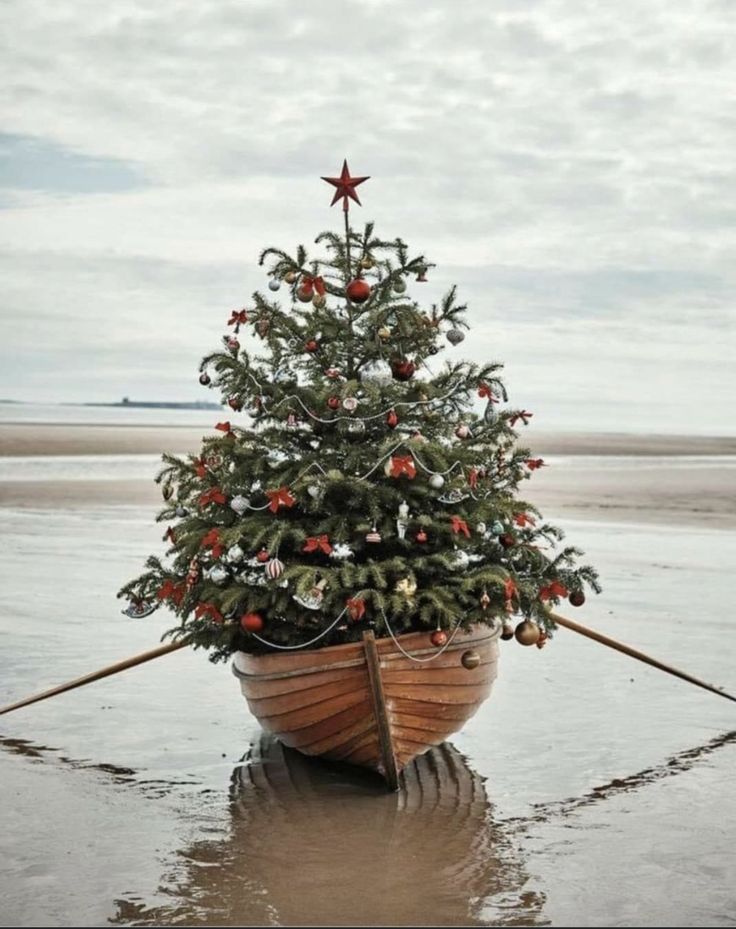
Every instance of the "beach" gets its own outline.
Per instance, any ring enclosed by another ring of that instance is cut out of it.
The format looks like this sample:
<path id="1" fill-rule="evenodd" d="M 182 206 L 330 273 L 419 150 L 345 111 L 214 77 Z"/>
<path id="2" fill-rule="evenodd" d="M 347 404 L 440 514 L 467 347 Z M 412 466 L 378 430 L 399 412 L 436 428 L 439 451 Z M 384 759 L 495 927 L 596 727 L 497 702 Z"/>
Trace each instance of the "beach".
<path id="1" fill-rule="evenodd" d="M 562 629 L 543 651 L 504 642 L 494 694 L 454 739 L 455 760 L 436 759 L 405 795 L 387 795 L 373 782 L 285 758 L 261 737 L 227 665 L 211 665 L 201 652 L 181 652 L 7 716 L 0 721 L 0 768 L 4 797 L 0 846 L 1 925 L 388 925 L 729 926 L 736 912 L 732 775 L 736 749 L 732 704 Z M 4 582 L 0 590 L 0 701 L 4 703 L 154 646 L 173 620 L 162 609 L 142 621 L 122 617 L 115 592 L 152 551 L 162 551 L 162 526 L 152 521 L 162 497 L 153 482 L 161 450 L 193 454 L 210 426 L 65 423 L 0 423 L 0 535 L 4 541 Z M 735 692 L 729 609 L 736 548 L 736 439 L 727 438 L 530 434 L 529 445 L 546 463 L 521 490 L 600 570 L 605 593 L 566 615 Z M 453 772 L 438 799 L 428 785 L 446 763 Z"/>

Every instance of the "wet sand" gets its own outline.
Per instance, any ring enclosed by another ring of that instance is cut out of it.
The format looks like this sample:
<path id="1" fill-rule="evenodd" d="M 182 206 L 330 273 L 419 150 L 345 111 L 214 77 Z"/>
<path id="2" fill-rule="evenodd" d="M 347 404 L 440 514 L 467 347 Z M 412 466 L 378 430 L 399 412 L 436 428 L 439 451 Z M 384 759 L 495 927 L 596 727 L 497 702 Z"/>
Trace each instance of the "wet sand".
<path id="1" fill-rule="evenodd" d="M 563 630 L 541 651 L 505 642 L 493 695 L 448 747 L 415 765 L 403 793 L 387 796 L 374 779 L 306 761 L 262 737 L 227 666 L 210 664 L 202 653 L 183 651 L 0 719 L 0 868 L 0 925 L 317 925 L 730 926 L 736 914 L 735 820 L 732 781 L 736 744 L 733 705 Z M 653 473 L 613 451 L 607 466 L 590 464 L 590 448 L 548 452 L 554 461 L 528 484 L 548 496 L 544 508 L 600 569 L 605 593 L 574 612 L 574 618 L 735 692 L 730 603 L 736 539 L 730 520 L 702 516 L 704 503 L 719 511 L 722 485 L 734 471 L 726 450 L 710 467 L 677 459 L 706 453 L 678 444 L 669 470 L 662 473 L 663 453 L 651 454 Z M 151 520 L 159 498 L 144 480 L 10 480 L 0 480 L 0 536 L 4 541 L 4 580 L 0 588 L 0 703 L 8 701 L 153 646 L 172 621 L 161 609 L 143 621 L 123 618 L 113 593 L 161 543 L 161 527 Z M 639 503 L 607 515 L 605 495 L 620 488 Z M 49 475 L 68 465 L 48 461 Z M 664 481 L 669 498 L 657 496 Z"/>

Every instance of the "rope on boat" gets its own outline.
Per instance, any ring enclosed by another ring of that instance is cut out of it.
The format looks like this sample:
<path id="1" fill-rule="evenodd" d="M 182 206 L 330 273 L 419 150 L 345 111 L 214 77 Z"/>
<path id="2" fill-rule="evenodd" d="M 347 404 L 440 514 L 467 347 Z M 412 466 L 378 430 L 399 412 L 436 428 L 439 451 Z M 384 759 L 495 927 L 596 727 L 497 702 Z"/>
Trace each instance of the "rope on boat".
<path id="1" fill-rule="evenodd" d="M 460 628 L 460 621 L 458 620 L 454 628 L 450 634 L 446 643 L 433 654 L 426 658 L 418 658 L 406 651 L 401 644 L 392 629 L 387 618 L 384 609 L 380 607 L 384 622 L 389 633 L 394 643 L 401 653 L 407 658 L 416 663 L 428 663 L 436 659 L 448 649 Z"/>
<path id="2" fill-rule="evenodd" d="M 333 629 L 346 613 L 348 608 L 346 606 L 335 620 L 325 629 L 313 638 L 303 643 L 295 645 L 283 645 L 271 642 L 263 638 L 256 633 L 252 633 L 253 637 L 262 643 L 272 648 L 282 650 L 296 650 L 308 647 L 319 640 Z"/>

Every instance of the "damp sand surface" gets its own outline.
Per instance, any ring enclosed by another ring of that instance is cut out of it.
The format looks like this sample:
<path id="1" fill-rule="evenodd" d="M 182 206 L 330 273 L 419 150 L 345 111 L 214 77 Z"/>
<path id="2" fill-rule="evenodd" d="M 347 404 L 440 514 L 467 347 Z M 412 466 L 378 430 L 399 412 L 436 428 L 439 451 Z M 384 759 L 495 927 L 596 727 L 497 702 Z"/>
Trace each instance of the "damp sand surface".
<path id="1" fill-rule="evenodd" d="M 0 925 L 382 925 L 729 926 L 736 917 L 736 809 L 732 774 L 736 760 L 736 726 L 733 705 L 561 629 L 543 651 L 504 642 L 494 694 L 454 739 L 410 768 L 403 792 L 387 795 L 374 778 L 306 760 L 263 737 L 226 665 L 211 666 L 203 653 L 180 652 L 1 719 Z M 0 606 L 0 702 L 11 700 L 155 645 L 171 620 L 160 610 L 142 621 L 123 618 L 113 593 L 160 544 L 162 528 L 151 520 L 157 501 L 120 492 L 117 482 L 142 489 L 156 456 L 136 446 L 79 465 L 80 448 L 39 461 L 27 448 L 26 477 L 0 470 L 0 529 L 4 551 Z M 687 514 L 651 502 L 609 515 L 594 492 L 573 487 L 584 507 L 576 512 L 543 485 L 568 468 L 569 449 L 551 449 L 550 466 L 529 484 L 550 495 L 543 508 L 600 569 L 606 592 L 574 612 L 574 618 L 735 692 L 730 604 L 736 537 L 731 519 L 713 519 L 701 506 L 735 470 L 728 450 L 717 456 L 717 472 L 701 461 L 712 455 L 689 448 L 669 456 L 672 470 L 687 469 Z M 628 469 L 627 492 L 645 498 L 654 492 L 636 455 L 599 455 L 579 450 L 580 474 Z M 85 484 L 98 495 L 56 497 L 53 486 Z M 16 489 L 24 483 L 46 491 L 36 500 Z"/>

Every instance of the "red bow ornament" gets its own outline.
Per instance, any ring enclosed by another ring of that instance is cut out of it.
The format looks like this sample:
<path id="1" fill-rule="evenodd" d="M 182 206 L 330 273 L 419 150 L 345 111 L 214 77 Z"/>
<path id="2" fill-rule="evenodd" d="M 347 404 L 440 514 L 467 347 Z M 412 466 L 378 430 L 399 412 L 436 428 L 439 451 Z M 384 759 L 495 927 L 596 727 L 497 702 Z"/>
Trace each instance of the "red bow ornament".
<path id="1" fill-rule="evenodd" d="M 194 458 L 192 462 L 192 466 L 193 466 L 197 475 L 199 479 L 204 479 L 207 473 L 207 469 L 203 460 L 198 458 Z"/>
<path id="2" fill-rule="evenodd" d="M 505 601 L 510 602 L 518 593 L 517 586 L 515 582 L 512 578 L 505 579 L 504 585 Z"/>
<path id="3" fill-rule="evenodd" d="M 169 541 L 172 545 L 176 543 L 175 535 L 173 527 L 169 526 L 166 531 L 163 537 L 163 541 Z"/>
<path id="4" fill-rule="evenodd" d="M 221 505 L 225 504 L 226 498 L 220 487 L 213 487 L 200 495 L 199 502 L 200 507 L 203 507 L 211 503 L 215 503 Z"/>
<path id="5" fill-rule="evenodd" d="M 321 551 L 325 554 L 329 555 L 333 550 L 328 537 L 325 533 L 317 537 L 308 537 L 305 541 L 303 552 L 308 553 L 317 551 Z"/>
<path id="6" fill-rule="evenodd" d="M 468 539 L 470 536 L 470 532 L 466 521 L 457 516 L 451 516 L 451 526 L 453 533 L 458 534 L 463 533 Z"/>
<path id="7" fill-rule="evenodd" d="M 235 435 L 231 428 L 231 423 L 228 421 L 216 423 L 215 429 L 221 431 L 225 434 L 224 438 L 234 438 Z"/>
<path id="8" fill-rule="evenodd" d="M 290 508 L 295 504 L 296 500 L 291 494 L 288 487 L 284 486 L 275 490 L 265 491 L 266 495 L 269 499 L 269 509 L 275 514 L 281 506 Z"/>
<path id="9" fill-rule="evenodd" d="M 171 599 L 176 606 L 180 605 L 184 596 L 185 590 L 185 583 L 176 584 L 168 578 L 159 589 L 156 596 L 161 600 Z"/>
<path id="10" fill-rule="evenodd" d="M 223 547 L 218 529 L 213 528 L 201 539 L 200 547 L 204 548 L 207 547 L 211 548 L 212 555 L 216 560 L 222 555 Z"/>
<path id="11" fill-rule="evenodd" d="M 525 513 L 521 513 L 514 516 L 514 521 L 516 525 L 523 528 L 527 526 L 535 526 L 535 521 L 532 517 Z"/>
<path id="12" fill-rule="evenodd" d="M 547 586 L 540 589 L 539 596 L 541 600 L 548 600 L 554 597 L 566 597 L 568 594 L 568 590 L 563 584 L 556 580 L 554 580 Z"/>
<path id="13" fill-rule="evenodd" d="M 227 324 L 229 326 L 235 326 L 235 333 L 237 334 L 241 325 L 247 323 L 248 317 L 246 310 L 244 309 L 238 311 L 232 311 L 231 317 Z"/>
<path id="14" fill-rule="evenodd" d="M 478 387 L 478 396 L 482 398 L 487 398 L 490 403 L 496 403 L 500 402 L 499 399 L 494 396 L 489 386 L 483 382 L 481 382 Z"/>
<path id="15" fill-rule="evenodd" d="M 224 622 L 224 617 L 217 607 L 211 603 L 199 603 L 195 609 L 195 619 L 208 618 L 208 617 L 214 622 L 220 624 Z"/>
<path id="16" fill-rule="evenodd" d="M 525 465 L 526 464 L 530 471 L 534 471 L 546 465 L 542 458 L 537 459 L 529 459 L 525 461 Z"/>
<path id="17" fill-rule="evenodd" d="M 307 291 L 314 290 L 318 295 L 323 296 L 326 292 L 324 281 L 322 277 L 320 276 L 313 277 L 304 275 L 301 279 L 300 287 Z"/>
<path id="18" fill-rule="evenodd" d="M 513 414 L 509 419 L 509 423 L 512 428 L 518 420 L 522 421 L 524 425 L 528 425 L 529 420 L 533 417 L 533 413 L 525 410 L 521 410 Z"/>
<path id="19" fill-rule="evenodd" d="M 416 466 L 413 458 L 410 454 L 406 456 L 392 456 L 391 461 L 391 477 L 398 478 L 404 473 L 409 479 L 413 479 L 416 475 Z"/>

